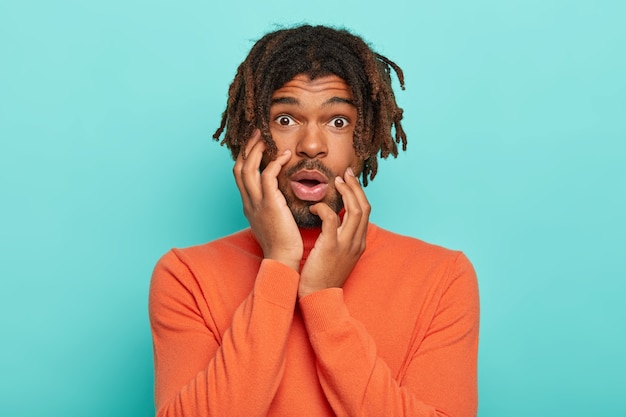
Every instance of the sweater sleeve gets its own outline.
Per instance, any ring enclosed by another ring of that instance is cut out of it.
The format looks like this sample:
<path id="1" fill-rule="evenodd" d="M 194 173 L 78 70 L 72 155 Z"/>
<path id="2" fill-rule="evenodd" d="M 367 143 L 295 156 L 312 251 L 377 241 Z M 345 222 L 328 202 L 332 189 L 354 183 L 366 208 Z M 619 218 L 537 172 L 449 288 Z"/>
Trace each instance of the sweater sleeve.
<path id="1" fill-rule="evenodd" d="M 448 284 L 438 302 L 436 313 L 423 340 L 411 355 L 407 367 L 398 375 L 393 375 L 389 368 L 377 354 L 376 344 L 362 324 L 351 316 L 344 302 L 342 289 L 327 289 L 302 298 L 300 303 L 310 340 L 318 360 L 318 375 L 326 396 L 337 416 L 361 416 L 466 417 L 475 416 L 477 411 L 477 384 L 476 371 L 479 311 L 478 291 L 475 273 L 469 262 L 461 253 L 455 261 L 447 278 Z"/>
<path id="2" fill-rule="evenodd" d="M 235 311 L 230 328 L 221 335 L 210 317 L 200 311 L 197 298 L 204 296 L 193 274 L 174 252 L 169 252 L 157 264 L 152 277 L 149 300 L 149 308 L 153 339 L 155 370 L 155 399 L 158 417 L 173 416 L 265 416 L 281 379 L 284 369 L 286 340 L 292 321 L 297 292 L 298 276 L 295 271 L 275 261 L 263 260 L 251 292 Z"/>

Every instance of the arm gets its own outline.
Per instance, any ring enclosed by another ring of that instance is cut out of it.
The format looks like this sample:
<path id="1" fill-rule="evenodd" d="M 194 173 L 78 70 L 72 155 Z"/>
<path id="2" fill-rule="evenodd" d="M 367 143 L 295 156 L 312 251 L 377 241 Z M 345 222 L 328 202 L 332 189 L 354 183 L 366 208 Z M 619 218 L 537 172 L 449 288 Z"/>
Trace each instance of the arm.
<path id="1" fill-rule="evenodd" d="M 206 298 L 188 268 L 173 255 L 164 257 L 155 270 L 152 283 L 150 305 L 154 339 L 156 378 L 156 397 L 158 416 L 262 416 L 266 414 L 283 374 L 286 342 L 293 317 L 299 278 L 298 269 L 303 250 L 301 237 L 287 204 L 277 185 L 277 176 L 290 157 L 288 152 L 269 162 L 261 174 L 260 169 L 265 144 L 260 140 L 260 134 L 257 130 L 235 162 L 233 171 L 242 199 L 244 212 L 263 251 L 264 257 L 252 291 L 234 313 L 231 326 L 221 339 L 214 325 L 209 306 L 202 312 L 195 297 Z"/>
<path id="2" fill-rule="evenodd" d="M 436 314 L 425 337 L 412 357 L 404 373 L 398 376 L 393 375 L 386 364 L 377 356 L 375 343 L 361 324 L 350 315 L 343 301 L 342 289 L 330 289 L 312 294 L 299 300 L 312 345 L 318 360 L 318 374 L 325 393 L 337 416 L 429 416 L 464 417 L 475 416 L 477 404 L 476 363 L 478 336 L 478 294 L 475 275 L 473 269 L 465 257 L 460 254 L 452 268 L 448 286 L 439 302 Z"/>
<path id="3" fill-rule="evenodd" d="M 322 231 L 302 270 L 299 287 L 300 306 L 312 346 L 317 358 L 318 375 L 327 398 L 337 416 L 432 416 L 467 417 L 476 415 L 477 392 L 476 385 L 476 365 L 478 330 L 478 294 L 474 270 L 465 256 L 459 256 L 449 270 L 451 275 L 442 278 L 447 284 L 427 333 L 405 369 L 397 376 L 392 375 L 387 365 L 378 357 L 375 342 L 360 322 L 351 317 L 344 303 L 342 285 L 365 249 L 365 240 L 370 207 L 357 179 L 347 170 L 344 180 L 336 178 L 337 190 L 341 193 L 346 211 L 341 223 L 328 207 L 320 204 L 311 207 L 323 220 Z"/>
<path id="4" fill-rule="evenodd" d="M 230 328 L 221 336 L 209 313 L 201 309 L 202 304 L 196 298 L 205 296 L 200 291 L 195 277 L 173 251 L 161 258 L 155 269 L 151 285 L 149 304 L 154 346 L 155 372 L 155 396 L 157 416 L 265 416 L 281 379 L 284 368 L 285 344 L 292 320 L 298 280 L 297 272 L 272 260 L 263 260 L 252 291 L 235 311 Z"/>

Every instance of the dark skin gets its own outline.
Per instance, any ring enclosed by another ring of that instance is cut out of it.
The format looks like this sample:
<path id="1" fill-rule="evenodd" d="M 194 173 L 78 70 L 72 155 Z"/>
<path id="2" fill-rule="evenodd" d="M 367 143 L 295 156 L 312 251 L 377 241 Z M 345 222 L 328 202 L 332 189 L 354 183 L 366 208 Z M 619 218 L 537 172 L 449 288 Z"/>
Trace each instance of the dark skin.
<path id="1" fill-rule="evenodd" d="M 280 262 L 300 272 L 298 297 L 302 297 L 324 289 L 342 286 L 365 249 L 365 240 L 371 207 L 356 176 L 362 166 L 362 160 L 356 156 L 352 142 L 357 110 L 349 103 L 352 98 L 350 87 L 340 78 L 335 76 L 322 77 L 311 80 L 306 76 L 298 75 L 275 92 L 273 97 L 290 98 L 272 106 L 270 113 L 271 131 L 279 152 L 275 160 L 264 160 L 265 144 L 256 130 L 245 148 L 246 159 L 240 153 L 232 170 L 241 195 L 244 212 L 266 258 Z M 285 175 L 285 170 L 304 159 L 319 159 L 335 177 L 328 179 L 323 197 L 311 197 L 314 201 L 302 201 L 296 191 L 292 194 L 290 186 L 294 181 Z M 321 232 L 301 271 L 300 264 L 303 254 L 303 245 L 300 233 L 289 204 L 309 207 L 310 212 L 321 219 Z M 327 202 L 336 191 L 343 201 L 345 212 L 342 221 Z"/>

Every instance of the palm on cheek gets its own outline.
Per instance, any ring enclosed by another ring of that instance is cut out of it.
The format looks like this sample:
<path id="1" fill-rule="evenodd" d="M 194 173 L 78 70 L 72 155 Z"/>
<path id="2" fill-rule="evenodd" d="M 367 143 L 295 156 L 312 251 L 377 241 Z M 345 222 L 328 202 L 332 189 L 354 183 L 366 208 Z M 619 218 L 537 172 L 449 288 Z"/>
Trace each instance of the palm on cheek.
<path id="1" fill-rule="evenodd" d="M 257 131 L 246 146 L 247 159 L 240 155 L 237 159 L 233 171 L 241 196 L 245 215 L 264 253 L 264 258 L 277 260 L 297 270 L 302 256 L 303 244 L 295 222 L 283 195 L 278 189 L 277 177 L 281 169 L 288 161 L 291 153 L 285 152 L 273 161 L 269 162 L 261 174 L 259 170 L 265 147 Z"/>

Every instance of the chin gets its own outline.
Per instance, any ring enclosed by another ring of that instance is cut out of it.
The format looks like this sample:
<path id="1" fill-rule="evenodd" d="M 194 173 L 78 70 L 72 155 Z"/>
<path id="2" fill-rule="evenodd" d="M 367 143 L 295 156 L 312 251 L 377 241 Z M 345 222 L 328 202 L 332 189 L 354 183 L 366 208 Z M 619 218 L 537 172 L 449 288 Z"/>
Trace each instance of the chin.
<path id="1" fill-rule="evenodd" d="M 305 202 L 301 205 L 298 205 L 288 199 L 287 202 L 296 223 L 300 228 L 309 229 L 321 227 L 322 221 L 320 217 L 311 213 L 309 207 L 318 203 L 316 202 Z M 329 201 L 321 201 L 326 204 L 337 214 L 343 209 L 343 201 L 339 195 Z"/>
<path id="2" fill-rule="evenodd" d="M 307 229 L 311 229 L 320 228 L 322 224 L 321 218 L 311 213 L 307 208 L 297 210 L 292 210 L 293 217 L 296 223 L 299 228 Z"/>
<path id="3" fill-rule="evenodd" d="M 321 227 L 322 221 L 320 217 L 311 213 L 309 207 L 318 203 L 326 203 L 337 215 L 343 208 L 343 201 L 341 195 L 333 188 L 329 189 L 328 193 L 322 201 L 304 201 L 300 200 L 293 194 L 286 181 L 284 182 L 279 181 L 279 189 L 283 195 L 298 227 L 308 229 Z"/>

